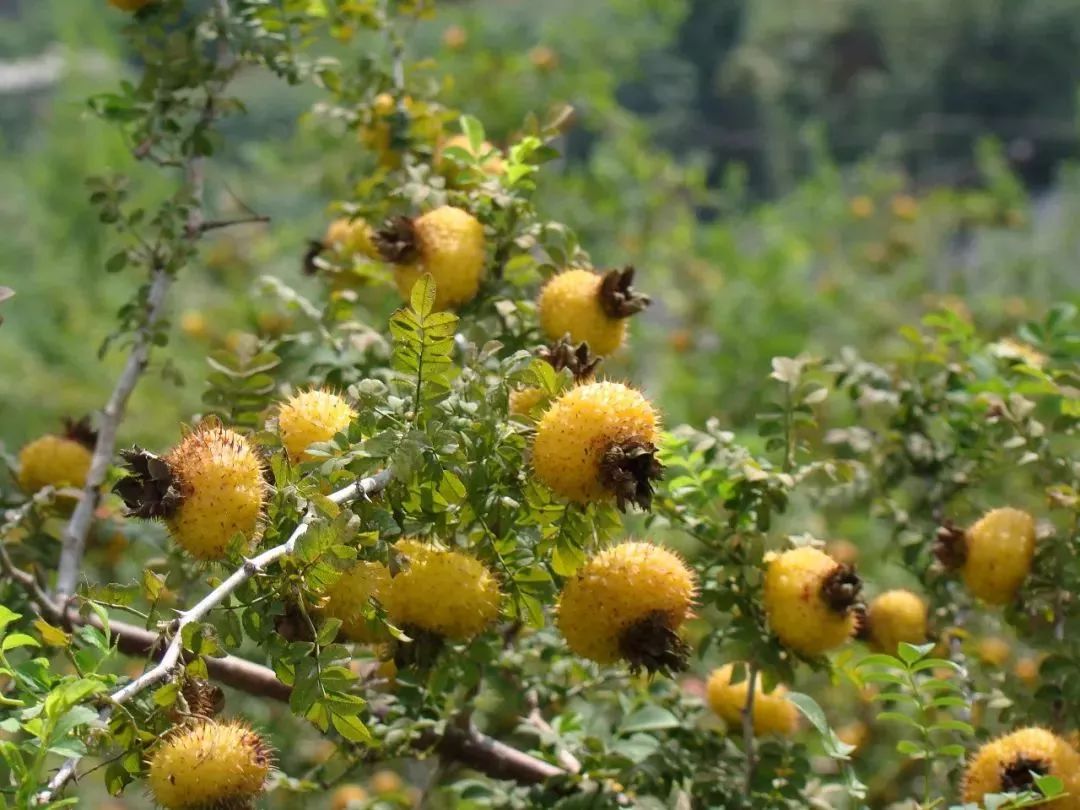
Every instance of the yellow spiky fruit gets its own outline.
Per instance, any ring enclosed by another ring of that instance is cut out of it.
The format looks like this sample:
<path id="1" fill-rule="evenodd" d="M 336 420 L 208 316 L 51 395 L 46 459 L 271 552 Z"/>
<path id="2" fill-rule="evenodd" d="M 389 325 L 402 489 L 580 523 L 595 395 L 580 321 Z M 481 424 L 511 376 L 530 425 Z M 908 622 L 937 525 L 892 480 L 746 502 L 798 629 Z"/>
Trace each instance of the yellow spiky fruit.
<path id="1" fill-rule="evenodd" d="M 363 614 L 372 596 L 380 598 L 390 583 L 391 578 L 388 569 L 380 563 L 368 561 L 358 561 L 326 589 L 327 602 L 322 609 L 323 615 L 342 620 L 341 630 L 349 640 L 364 643 L 373 643 L 384 639 L 385 635 L 380 627 L 373 626 Z"/>
<path id="2" fill-rule="evenodd" d="M 1080 754 L 1064 739 L 1043 728 L 1032 727 L 1020 729 L 983 745 L 969 761 L 963 780 L 963 800 L 969 802 L 979 802 L 989 794 L 1022 791 L 1033 787 L 1032 773 L 1055 776 L 1063 781 L 1067 795 L 1048 804 L 1056 810 L 1080 810 Z"/>
<path id="3" fill-rule="evenodd" d="M 32 441 L 22 448 L 18 456 L 19 468 L 17 479 L 20 487 L 27 493 L 36 492 L 46 486 L 82 488 L 85 484 L 92 457 L 91 450 L 82 443 L 71 438 L 49 434 Z"/>
<path id="4" fill-rule="evenodd" d="M 754 700 L 752 715 L 755 735 L 777 734 L 787 736 L 794 734 L 798 727 L 798 709 L 786 698 L 787 690 L 783 685 L 778 685 L 768 693 L 764 692 L 760 677 L 755 682 Z M 713 711 L 730 727 L 738 728 L 742 721 L 742 713 L 746 704 L 749 682 L 745 679 L 733 685 L 734 664 L 727 664 L 711 672 L 706 686 L 708 702 Z"/>
<path id="5" fill-rule="evenodd" d="M 297 393 L 280 407 L 277 419 L 279 435 L 290 459 L 295 462 L 309 460 L 313 457 L 307 451 L 312 444 L 329 441 L 337 434 L 346 430 L 356 416 L 356 412 L 344 398 L 330 391 L 312 389 Z"/>
<path id="6" fill-rule="evenodd" d="M 124 11 L 133 12 L 137 11 L 151 4 L 155 0 L 108 0 L 109 4 L 114 7 Z"/>
<path id="7" fill-rule="evenodd" d="M 976 652 L 981 661 L 995 668 L 1003 666 L 1011 656 L 1011 645 L 1005 639 L 998 637 L 986 637 L 979 641 Z"/>
<path id="8" fill-rule="evenodd" d="M 412 220 L 399 219 L 391 229 L 399 243 L 394 247 L 386 248 L 386 231 L 380 232 L 382 255 L 394 263 L 394 280 L 402 298 L 408 302 L 413 285 L 425 274 L 430 274 L 436 285 L 435 310 L 457 307 L 473 299 L 478 292 L 484 269 L 486 242 L 482 224 L 466 210 L 450 206 L 443 206 Z"/>
<path id="9" fill-rule="evenodd" d="M 587 269 L 569 269 L 558 274 L 545 284 L 538 299 L 538 314 L 541 327 L 549 339 L 557 340 L 569 334 L 573 343 L 587 342 L 592 352 L 598 355 L 608 355 L 620 348 L 624 342 L 627 333 L 628 317 L 614 317 L 605 310 L 602 298 L 604 276 Z"/>
<path id="10" fill-rule="evenodd" d="M 896 655 L 900 642 L 918 645 L 926 642 L 927 636 L 928 606 L 923 599 L 910 591 L 902 589 L 895 589 L 880 594 L 869 605 L 866 616 L 870 641 L 875 648 L 891 655 Z"/>
<path id="11" fill-rule="evenodd" d="M 392 577 L 384 590 L 382 601 L 390 620 L 400 627 L 415 628 L 452 640 L 467 641 L 483 631 L 498 615 L 501 597 L 497 581 L 480 561 L 466 554 L 414 539 L 404 539 L 395 543 L 395 549 L 407 559 L 407 568 Z"/>
<path id="12" fill-rule="evenodd" d="M 357 784 L 345 784 L 337 788 L 331 796 L 331 810 L 349 810 L 354 807 L 359 807 L 361 803 L 366 802 L 368 798 L 368 793 L 363 787 Z"/>
<path id="13" fill-rule="evenodd" d="M 343 256 L 348 257 L 359 254 L 372 259 L 377 259 L 379 255 L 374 243 L 374 230 L 363 218 L 354 218 L 342 217 L 332 221 L 329 225 L 322 243 L 328 248 Z"/>
<path id="14" fill-rule="evenodd" d="M 174 477 L 180 496 L 179 506 L 165 519 L 171 535 L 176 543 L 197 559 L 212 560 L 223 558 L 233 537 L 241 536 L 246 546 L 253 546 L 261 532 L 260 520 L 266 492 L 262 461 L 247 439 L 234 431 L 216 425 L 201 427 L 191 432 L 165 459 Z"/>
<path id="15" fill-rule="evenodd" d="M 519 416 L 529 416 L 535 408 L 547 399 L 547 393 L 539 387 L 532 386 L 523 388 L 511 390 L 509 394 L 509 414 Z"/>
<path id="16" fill-rule="evenodd" d="M 961 571 L 965 584 L 972 594 L 990 604 L 1001 605 L 1011 602 L 1029 574 L 1036 544 L 1035 520 L 1028 512 L 1006 507 L 989 511 L 966 531 L 965 556 Z"/>
<path id="17" fill-rule="evenodd" d="M 857 751 L 865 746 L 870 737 L 870 729 L 865 723 L 856 720 L 839 728 L 836 733 L 841 742 L 851 746 Z"/>
<path id="18" fill-rule="evenodd" d="M 643 667 L 649 670 L 679 670 L 685 667 L 687 648 L 679 636 L 679 629 L 690 614 L 698 590 L 694 572 L 673 552 L 649 542 L 627 541 L 598 552 L 565 582 L 557 607 L 557 624 L 574 654 L 601 664 L 611 664 L 625 658 L 634 669 Z"/>
<path id="19" fill-rule="evenodd" d="M 852 568 L 840 564 L 821 551 L 811 547 L 802 547 L 766 556 L 767 566 L 764 584 L 764 604 L 771 629 L 787 646 L 807 656 L 818 656 L 841 645 L 851 637 L 856 627 L 857 618 L 853 609 L 861 585 Z"/>
<path id="20" fill-rule="evenodd" d="M 660 475 L 661 469 L 654 459 L 658 434 L 658 417 L 652 406 L 640 392 L 621 383 L 603 381 L 579 385 L 561 395 L 544 414 L 538 425 L 532 453 L 532 466 L 539 480 L 561 497 L 581 504 L 616 499 L 621 508 L 628 501 L 647 508 L 651 500 L 651 481 Z"/>
<path id="21" fill-rule="evenodd" d="M 253 800 L 263 792 L 272 762 L 272 752 L 261 736 L 242 723 L 206 721 L 193 725 L 178 727 L 163 741 L 150 758 L 148 780 L 151 793 L 158 805 L 168 810 L 204 810 L 208 808 L 240 808 L 250 806 Z"/>

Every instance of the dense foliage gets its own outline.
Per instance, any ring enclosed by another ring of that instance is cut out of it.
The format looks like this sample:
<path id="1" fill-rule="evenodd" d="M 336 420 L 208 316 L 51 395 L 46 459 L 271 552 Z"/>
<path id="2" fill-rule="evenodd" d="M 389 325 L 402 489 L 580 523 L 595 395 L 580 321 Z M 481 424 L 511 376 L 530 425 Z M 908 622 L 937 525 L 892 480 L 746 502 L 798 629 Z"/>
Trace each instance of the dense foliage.
<path id="1" fill-rule="evenodd" d="M 751 206 L 745 177 L 653 148 L 671 134 L 619 104 L 618 68 L 686 33 L 712 6 L 624 0 L 609 5 L 621 36 L 612 38 L 590 9 L 560 9 L 575 24 L 535 46 L 486 7 L 435 9 L 423 1 L 112 0 L 130 60 L 118 79 L 84 78 L 65 91 L 92 91 L 77 150 L 61 127 L 40 148 L 50 172 L 6 164 L 14 188 L 37 188 L 23 211 L 29 222 L 70 228 L 78 240 L 14 233 L 8 258 L 36 272 L 3 279 L 6 413 L 0 561 L 0 807 L 59 807 L 112 794 L 137 807 L 146 788 L 163 807 L 680 807 L 1024 807 L 1064 793 L 1056 807 L 1077 801 L 1078 665 L 1080 333 L 1070 291 L 1068 230 L 1035 221 L 1035 207 L 995 141 L 978 147 L 979 184 L 922 190 L 893 162 L 837 167 L 828 135 L 810 137 L 811 168 L 788 195 Z M 84 335 L 121 301 L 97 362 Z M 76 212 L 59 206 L 78 175 L 87 191 Z M 792 105 L 817 104 L 811 87 L 783 90 Z M 1060 194 L 1067 210 L 1074 178 L 1065 170 Z"/>

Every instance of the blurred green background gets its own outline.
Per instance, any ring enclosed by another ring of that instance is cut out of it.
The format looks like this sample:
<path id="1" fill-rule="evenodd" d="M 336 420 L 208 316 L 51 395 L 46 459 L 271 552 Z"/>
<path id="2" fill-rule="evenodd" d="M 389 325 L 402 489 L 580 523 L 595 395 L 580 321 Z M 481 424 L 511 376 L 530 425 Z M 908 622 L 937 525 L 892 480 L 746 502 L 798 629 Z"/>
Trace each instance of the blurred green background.
<path id="1" fill-rule="evenodd" d="M 574 124 L 559 146 L 565 157 L 543 174 L 541 209 L 576 228 L 596 264 L 635 264 L 643 287 L 661 300 L 635 328 L 649 335 L 613 374 L 633 373 L 661 399 L 670 424 L 715 414 L 736 425 L 747 420 L 771 355 L 831 351 L 845 344 L 886 346 L 897 325 L 944 304 L 969 314 L 993 332 L 1078 292 L 1076 117 L 1080 3 L 1070 0 L 915 0 L 886 4 L 863 0 L 608 0 L 596 3 L 491 0 L 437 4 L 437 16 L 407 32 L 411 59 L 445 80 L 445 101 L 479 117 L 498 144 L 517 131 L 525 117 L 567 102 L 575 107 Z M 89 114 L 84 99 L 138 70 L 119 33 L 127 18 L 100 0 L 5 0 L 0 6 L 0 227 L 5 236 L 0 282 L 18 290 L 0 335 L 0 394 L 8 443 L 19 443 L 103 402 L 119 361 L 115 351 L 99 362 L 96 352 L 133 283 L 127 274 L 108 275 L 101 268 L 116 247 L 88 204 L 84 180 L 91 173 L 132 172 L 134 195 L 152 199 L 168 191 L 168 177 L 133 164 L 118 134 Z M 238 332 L 274 328 L 274 316 L 252 290 L 259 275 L 274 274 L 314 295 L 316 285 L 298 274 L 305 240 L 325 229 L 328 202 L 348 194 L 350 173 L 365 160 L 362 147 L 306 115 L 319 93 L 251 74 L 239 83 L 250 113 L 229 122 L 210 186 L 212 206 L 222 212 L 245 205 L 274 218 L 270 228 L 233 229 L 212 239 L 177 287 L 170 315 L 177 338 L 171 353 L 186 382 L 178 387 L 152 374 L 135 396 L 123 441 L 171 442 L 177 420 L 198 410 L 206 346 L 236 340 Z"/>

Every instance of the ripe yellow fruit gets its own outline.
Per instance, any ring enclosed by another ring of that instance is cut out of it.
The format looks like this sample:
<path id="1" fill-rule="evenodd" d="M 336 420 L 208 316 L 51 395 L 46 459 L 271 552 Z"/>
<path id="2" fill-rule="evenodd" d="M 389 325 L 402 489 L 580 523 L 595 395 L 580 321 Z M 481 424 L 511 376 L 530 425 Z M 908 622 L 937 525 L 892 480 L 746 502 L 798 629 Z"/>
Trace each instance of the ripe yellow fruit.
<path id="1" fill-rule="evenodd" d="M 594 354 L 608 355 L 620 348 L 626 337 L 628 318 L 647 307 L 650 300 L 632 289 L 633 268 L 628 267 L 621 271 L 612 270 L 602 275 L 583 269 L 568 269 L 555 276 L 543 286 L 538 301 L 538 313 L 541 327 L 549 339 L 558 340 L 568 335 L 573 343 L 586 342 Z"/>
<path id="2" fill-rule="evenodd" d="M 374 259 L 378 259 L 378 252 L 374 243 L 374 231 L 368 223 L 362 218 L 354 218 L 342 217 L 332 221 L 328 227 L 322 243 L 323 247 L 333 251 L 339 255 L 347 258 L 358 254 Z"/>
<path id="3" fill-rule="evenodd" d="M 575 654 L 602 664 L 611 664 L 621 659 L 627 660 L 633 670 L 644 668 L 650 671 L 677 671 L 685 668 L 688 649 L 677 632 L 690 613 L 696 597 L 697 583 L 694 572 L 673 552 L 648 542 L 627 541 L 603 550 L 592 557 L 565 584 L 557 607 L 557 623 L 570 648 Z"/>
<path id="4" fill-rule="evenodd" d="M 182 332 L 189 337 L 197 339 L 205 338 L 209 333 L 209 327 L 207 319 L 202 311 L 197 309 L 189 309 L 182 313 L 179 324 Z"/>
<path id="5" fill-rule="evenodd" d="M 150 791 L 158 805 L 169 810 L 201 810 L 205 808 L 245 808 L 263 791 L 272 763 L 272 752 L 262 737 L 241 723 L 206 721 L 198 724 L 176 728 L 155 751 L 150 759 L 148 779 Z"/>
<path id="6" fill-rule="evenodd" d="M 866 618 L 870 640 L 875 648 L 891 655 L 896 655 L 900 643 L 904 642 L 918 645 L 926 642 L 927 632 L 928 606 L 922 598 L 908 590 L 898 589 L 882 593 L 871 602 L 867 611 Z"/>
<path id="7" fill-rule="evenodd" d="M 32 441 L 22 448 L 18 456 L 19 468 L 17 479 L 20 487 L 27 493 L 36 492 L 46 486 L 82 488 L 85 484 L 92 457 L 91 449 L 78 439 L 49 434 Z"/>
<path id="8" fill-rule="evenodd" d="M 752 709 L 753 727 L 756 735 L 777 734 L 788 736 L 794 734 L 798 727 L 798 709 L 786 698 L 787 690 L 783 685 L 778 685 L 768 693 L 764 693 L 760 677 L 755 681 L 754 704 Z M 736 728 L 740 726 L 748 692 L 748 682 L 745 678 L 737 684 L 731 684 L 735 665 L 727 664 L 712 672 L 706 685 L 708 702 L 713 710 L 729 727 Z"/>
<path id="9" fill-rule="evenodd" d="M 1017 661 L 1014 668 L 1014 673 L 1018 679 L 1030 688 L 1034 688 L 1038 685 L 1040 668 L 1042 662 L 1040 657 L 1025 656 Z"/>
<path id="10" fill-rule="evenodd" d="M 987 637 L 980 640 L 977 647 L 977 654 L 981 661 L 994 667 L 1001 667 L 1008 661 L 1011 655 L 1011 646 L 1006 640 L 999 637 Z"/>
<path id="11" fill-rule="evenodd" d="M 966 585 L 973 595 L 993 605 L 1003 605 L 1012 601 L 1030 572 L 1036 544 L 1035 518 L 1021 510 L 1007 507 L 989 511 L 965 532 L 947 526 L 939 530 L 936 554 L 946 566 L 959 569 Z"/>
<path id="12" fill-rule="evenodd" d="M 857 751 L 867 743 L 870 737 L 870 729 L 866 724 L 860 721 L 854 721 L 839 728 L 836 733 L 841 742 L 851 746 Z"/>
<path id="13" fill-rule="evenodd" d="M 373 792 L 379 795 L 383 795 L 400 791 L 404 785 L 401 778 L 396 772 L 386 769 L 380 769 L 373 774 L 369 780 L 369 786 Z"/>
<path id="14" fill-rule="evenodd" d="M 856 629 L 855 606 L 861 584 L 853 569 L 838 563 L 820 550 L 810 547 L 802 547 L 767 556 L 767 567 L 764 584 L 764 604 L 771 628 L 785 645 L 806 656 L 819 656 L 847 641 Z"/>
<path id="15" fill-rule="evenodd" d="M 331 810 L 349 810 L 354 804 L 358 805 L 368 799 L 368 793 L 362 786 L 355 784 L 345 784 L 337 788 L 331 796 Z"/>
<path id="16" fill-rule="evenodd" d="M 1056 800 L 1050 805 L 1061 810 L 1080 810 L 1080 754 L 1064 739 L 1043 728 L 1031 727 L 1018 730 L 990 742 L 981 747 L 969 761 L 963 780 L 963 799 L 967 802 L 979 802 L 988 794 L 1022 791 L 1034 787 L 1033 772 L 1041 776 L 1052 775 L 1061 779 L 1068 795 Z"/>
<path id="17" fill-rule="evenodd" d="M 528 56 L 531 63 L 539 70 L 545 72 L 549 72 L 555 70 L 559 64 L 559 58 L 557 53 L 550 47 L 543 45 L 538 45 L 529 51 Z"/>
<path id="18" fill-rule="evenodd" d="M 486 242 L 482 224 L 467 211 L 450 206 L 443 206 L 414 219 L 399 217 L 391 220 L 374 238 L 383 260 L 394 263 L 395 284 L 404 300 L 408 301 L 413 285 L 425 274 L 430 274 L 436 285 L 435 309 L 440 310 L 459 306 L 473 299 L 478 292 L 484 269 Z"/>
<path id="19" fill-rule="evenodd" d="M 561 395 L 544 414 L 538 425 L 532 453 L 532 465 L 539 480 L 560 496 L 580 504 L 615 499 L 620 509 L 633 502 L 646 510 L 651 505 L 652 482 L 662 474 L 662 467 L 654 457 L 658 435 L 658 418 L 652 406 L 641 393 L 620 383 L 603 381 L 579 385 Z"/>
<path id="20" fill-rule="evenodd" d="M 441 122 L 430 105 L 406 95 L 402 101 L 404 120 L 404 132 L 393 131 L 398 121 L 397 116 L 402 114 L 394 97 L 389 92 L 377 95 L 372 104 L 370 121 L 359 128 L 358 138 L 361 143 L 377 154 L 379 165 L 386 169 L 396 169 L 402 165 L 402 151 L 420 145 L 428 145 L 435 141 L 441 129 Z"/>
<path id="21" fill-rule="evenodd" d="M 374 626 L 365 617 L 364 612 L 371 597 L 380 598 L 392 580 L 389 571 L 382 563 L 367 561 L 358 561 L 326 589 L 327 600 L 322 609 L 323 615 L 342 620 L 341 630 L 349 640 L 364 643 L 373 643 L 383 640 L 385 636 L 380 627 Z"/>
<path id="22" fill-rule="evenodd" d="M 892 198 L 890 206 L 894 216 L 905 221 L 912 221 L 917 217 L 919 210 L 919 205 L 917 200 L 909 194 L 898 194 Z"/>
<path id="23" fill-rule="evenodd" d="M 395 549 L 407 558 L 407 568 L 391 578 L 383 591 L 382 601 L 390 620 L 407 632 L 413 627 L 455 641 L 467 641 L 484 630 L 498 615 L 501 597 L 497 581 L 480 561 L 466 554 L 414 539 L 404 539 L 395 543 Z"/>
<path id="24" fill-rule="evenodd" d="M 875 210 L 875 205 L 873 199 L 865 195 L 859 195 L 851 199 L 849 209 L 852 216 L 857 219 L 867 219 L 873 215 Z"/>
<path id="25" fill-rule="evenodd" d="M 140 10 L 155 0 L 108 0 L 110 5 L 123 11 L 134 12 Z"/>
<path id="26" fill-rule="evenodd" d="M 262 461 L 247 439 L 234 431 L 218 426 L 201 426 L 187 435 L 165 460 L 173 476 L 179 497 L 178 503 L 165 517 L 171 535 L 176 542 L 195 558 L 203 560 L 219 559 L 224 556 L 232 539 L 239 534 L 250 548 L 261 534 L 260 519 L 266 493 Z"/>
<path id="27" fill-rule="evenodd" d="M 295 462 L 309 460 L 313 457 L 305 451 L 313 444 L 329 441 L 337 434 L 346 430 L 356 416 L 356 412 L 343 397 L 332 392 L 316 389 L 298 392 L 280 407 L 277 419 L 279 435 L 290 459 Z"/>

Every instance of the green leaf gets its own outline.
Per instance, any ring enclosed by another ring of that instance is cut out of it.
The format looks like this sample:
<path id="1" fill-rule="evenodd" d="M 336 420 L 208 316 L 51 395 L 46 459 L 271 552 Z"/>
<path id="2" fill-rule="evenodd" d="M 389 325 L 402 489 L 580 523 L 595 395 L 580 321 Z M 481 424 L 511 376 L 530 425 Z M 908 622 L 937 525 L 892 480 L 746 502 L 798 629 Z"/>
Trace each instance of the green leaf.
<path id="1" fill-rule="evenodd" d="M 40 642 L 36 639 L 29 635 L 24 633 L 15 633 L 4 638 L 0 648 L 4 652 L 26 646 L 41 647 Z"/>
<path id="2" fill-rule="evenodd" d="M 679 720 L 668 710 L 656 705 L 647 705 L 635 711 L 623 720 L 620 726 L 620 734 L 630 734 L 641 732 L 657 731 L 680 726 Z"/>
<path id="3" fill-rule="evenodd" d="M 924 727 L 908 715 L 899 712 L 887 711 L 878 714 L 876 719 L 880 721 L 889 721 L 902 723 L 921 731 Z"/>
<path id="4" fill-rule="evenodd" d="M 2 631 L 12 622 L 20 619 L 23 615 L 14 612 L 4 605 L 0 604 L 0 631 Z"/>
<path id="5" fill-rule="evenodd" d="M 1036 788 L 1047 798 L 1053 798 L 1061 795 L 1065 792 L 1064 783 L 1059 777 L 1051 775 L 1037 775 L 1034 780 Z"/>
<path id="6" fill-rule="evenodd" d="M 462 131 L 468 138 L 472 152 L 477 155 L 482 148 L 485 137 L 485 132 L 482 123 L 475 117 L 468 115 L 463 115 L 460 119 L 460 123 Z"/>
<path id="7" fill-rule="evenodd" d="M 431 274 L 426 273 L 413 285 L 410 295 L 410 303 L 413 310 L 421 322 L 430 315 L 433 309 L 436 295 L 436 285 Z"/>
<path id="8" fill-rule="evenodd" d="M 374 746 L 376 741 L 364 723 L 355 715 L 348 715 L 336 713 L 331 713 L 331 719 L 333 726 L 343 737 L 351 742 L 367 746 Z"/>
<path id="9" fill-rule="evenodd" d="M 902 740 L 897 743 L 896 748 L 897 752 L 915 759 L 925 758 L 928 752 L 921 745 L 909 740 Z"/>
<path id="10" fill-rule="evenodd" d="M 932 643 L 919 646 L 913 645 L 905 642 L 901 642 L 898 649 L 898 655 L 901 660 L 909 666 L 920 659 L 931 651 L 936 646 Z"/>

